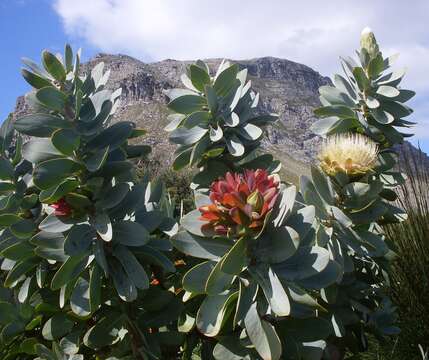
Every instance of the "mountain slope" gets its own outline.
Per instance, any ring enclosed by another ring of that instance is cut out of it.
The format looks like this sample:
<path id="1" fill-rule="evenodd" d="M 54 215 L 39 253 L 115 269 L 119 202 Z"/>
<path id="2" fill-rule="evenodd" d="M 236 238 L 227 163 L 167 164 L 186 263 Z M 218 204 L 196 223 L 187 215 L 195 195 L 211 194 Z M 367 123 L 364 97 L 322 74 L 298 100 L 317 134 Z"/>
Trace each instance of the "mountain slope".
<path id="1" fill-rule="evenodd" d="M 318 94 L 318 88 L 322 85 L 329 83 L 329 79 L 323 77 L 309 67 L 286 60 L 268 57 L 244 61 L 235 61 L 242 68 L 246 67 L 255 90 L 259 92 L 261 100 L 259 106 L 262 110 L 279 114 L 279 121 L 274 127 L 267 130 L 267 138 L 263 144 L 265 149 L 274 153 L 285 165 L 285 171 L 290 180 L 296 181 L 299 174 L 306 172 L 307 165 L 313 154 L 314 145 L 317 141 L 309 129 L 310 125 L 315 119 L 313 109 L 319 105 Z M 149 131 L 145 141 L 151 144 L 154 148 L 154 157 L 167 166 L 171 163 L 172 156 L 175 146 L 169 144 L 167 136 L 163 129 L 166 124 L 166 119 L 168 112 L 165 106 L 168 100 L 162 91 L 174 87 L 181 87 L 180 75 L 184 73 L 189 62 L 170 60 L 147 64 L 127 56 L 119 55 L 115 56 L 101 54 L 89 63 L 90 67 L 103 60 L 107 69 L 111 69 L 111 79 L 108 85 L 113 88 L 121 86 L 123 90 L 122 105 L 117 117 L 124 120 L 132 120 Z M 222 59 L 205 60 L 214 72 Z"/>
<path id="2" fill-rule="evenodd" d="M 254 89 L 261 94 L 259 106 L 262 110 L 279 114 L 279 120 L 276 125 L 267 130 L 267 136 L 262 146 L 283 162 L 284 173 L 290 181 L 296 182 L 301 174 L 308 173 L 308 165 L 314 157 L 321 140 L 310 131 L 310 126 L 316 119 L 313 114 L 313 109 L 319 105 L 318 88 L 323 85 L 329 84 L 330 80 L 308 67 L 288 60 L 270 57 L 235 61 L 242 68 L 246 67 Z M 170 166 L 175 145 L 169 144 L 167 134 L 163 129 L 167 122 L 168 111 L 166 105 L 168 100 L 163 91 L 170 88 L 181 87 L 180 76 L 191 62 L 185 61 L 168 60 L 152 63 L 144 63 L 126 55 L 116 55 L 100 54 L 83 67 L 88 69 L 100 62 L 105 62 L 105 69 L 110 69 L 111 75 L 107 86 L 112 89 L 122 88 L 121 106 L 115 116 L 117 120 L 130 120 L 149 131 L 143 141 L 153 146 L 153 157 L 165 167 Z M 21 98 L 17 101 L 16 115 L 26 112 L 25 100 Z M 210 59 L 206 61 L 214 72 L 222 59 Z"/>

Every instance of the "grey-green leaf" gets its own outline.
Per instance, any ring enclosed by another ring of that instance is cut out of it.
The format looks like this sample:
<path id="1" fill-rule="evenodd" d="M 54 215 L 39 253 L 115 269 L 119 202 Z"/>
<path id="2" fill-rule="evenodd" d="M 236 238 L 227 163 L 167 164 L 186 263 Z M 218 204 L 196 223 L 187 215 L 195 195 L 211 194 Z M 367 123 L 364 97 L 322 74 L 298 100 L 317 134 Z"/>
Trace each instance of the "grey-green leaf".
<path id="1" fill-rule="evenodd" d="M 196 325 L 199 330 L 205 335 L 209 337 L 213 337 L 219 334 L 223 323 L 226 317 L 228 309 L 228 305 L 237 298 L 239 292 L 231 293 L 226 292 L 226 293 L 218 295 L 208 296 L 205 298 L 198 311 L 196 319 Z"/>
<path id="2" fill-rule="evenodd" d="M 184 253 L 194 257 L 213 260 L 217 260 L 223 256 L 231 247 L 233 245 L 231 241 L 227 239 L 219 238 L 215 241 L 211 238 L 207 238 L 203 237 L 195 236 L 191 234 L 186 231 L 181 231 L 174 235 L 171 239 L 172 244 L 180 251 Z"/>
<path id="3" fill-rule="evenodd" d="M 149 240 L 149 234 L 147 230 L 140 224 L 132 221 L 123 220 L 113 223 L 113 241 L 127 246 L 141 246 L 146 244 Z"/>
<path id="4" fill-rule="evenodd" d="M 52 86 L 47 86 L 40 89 L 36 92 L 36 97 L 38 101 L 48 108 L 59 112 L 63 112 L 67 99 L 66 95 L 63 92 Z"/>
<path id="5" fill-rule="evenodd" d="M 85 253 L 90 246 L 92 242 L 95 238 L 95 232 L 93 228 L 88 224 L 79 224 L 74 226 L 73 226 L 66 236 L 64 244 L 64 250 L 66 254 L 72 256 L 79 255 Z"/>
<path id="6" fill-rule="evenodd" d="M 122 266 L 127 274 L 129 278 L 134 284 L 137 288 L 141 289 L 145 289 L 149 288 L 149 279 L 146 272 L 143 267 L 130 250 L 126 247 L 121 245 L 114 248 L 114 255 L 120 262 Z"/>
<path id="7" fill-rule="evenodd" d="M 195 294 L 201 294 L 205 293 L 205 287 L 207 279 L 212 271 L 216 263 L 213 261 L 205 261 L 195 266 L 186 272 L 182 279 L 183 287 L 185 290 Z"/>
<path id="8" fill-rule="evenodd" d="M 26 115 L 20 117 L 14 122 L 14 126 L 17 131 L 26 135 L 40 137 L 50 137 L 55 130 L 59 129 L 70 128 L 72 125 L 72 123 L 58 116 L 42 113 L 36 113 L 32 114 Z"/>
<path id="9" fill-rule="evenodd" d="M 195 95 L 185 95 L 174 99 L 167 105 L 171 110 L 183 114 L 190 114 L 201 109 L 204 105 L 208 105 L 206 101 L 203 97 Z"/>
<path id="10" fill-rule="evenodd" d="M 50 341 L 58 339 L 63 336 L 67 334 L 72 328 L 74 324 L 72 321 L 67 318 L 65 314 L 60 313 L 55 315 L 48 320 L 45 324 L 42 329 L 42 334 L 45 339 Z"/>
<path id="11" fill-rule="evenodd" d="M 68 177 L 76 173 L 82 169 L 82 165 L 77 163 L 70 159 L 51 159 L 38 164 L 35 169 L 33 173 L 33 180 L 35 185 L 41 189 L 45 190 L 57 185 Z"/>
<path id="12" fill-rule="evenodd" d="M 43 65 L 48 73 L 53 76 L 56 80 L 61 81 L 65 80 L 66 74 L 65 70 L 62 64 L 58 58 L 53 54 L 45 50 L 42 54 Z"/>
<path id="13" fill-rule="evenodd" d="M 78 278 L 78 279 L 74 288 L 71 296 L 70 301 L 71 310 L 77 315 L 81 317 L 87 316 L 91 313 L 89 297 L 90 297 L 89 289 L 89 285 L 88 281 L 82 278 Z"/>
<path id="14" fill-rule="evenodd" d="M 247 333 L 256 350 L 263 360 L 279 360 L 282 353 L 282 349 L 281 342 L 274 328 L 271 324 L 260 318 L 257 309 L 255 302 L 250 308 L 246 316 L 244 321 Z"/>

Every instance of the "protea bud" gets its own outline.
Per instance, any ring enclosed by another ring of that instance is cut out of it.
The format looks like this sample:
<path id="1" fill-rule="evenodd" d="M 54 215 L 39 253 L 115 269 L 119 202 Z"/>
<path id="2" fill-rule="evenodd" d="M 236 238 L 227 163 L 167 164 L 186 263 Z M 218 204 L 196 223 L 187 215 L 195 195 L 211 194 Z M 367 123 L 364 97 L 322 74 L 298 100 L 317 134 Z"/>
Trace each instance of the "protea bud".
<path id="1" fill-rule="evenodd" d="M 260 190 L 256 190 L 250 194 L 247 199 L 247 204 L 251 205 L 253 209 L 257 210 L 255 211 L 260 211 L 262 208 L 264 204 L 264 199 L 263 195 L 258 191 Z"/>
<path id="2" fill-rule="evenodd" d="M 378 145 L 366 136 L 358 134 L 346 133 L 337 135 L 330 136 L 322 146 L 319 156 L 320 164 L 323 171 L 330 176 L 334 176 L 341 171 L 353 178 L 363 176 L 372 170 L 375 165 L 378 155 Z"/>
<path id="3" fill-rule="evenodd" d="M 266 170 L 259 169 L 255 170 L 246 170 L 244 174 L 232 173 L 227 173 L 225 177 L 214 182 L 211 186 L 210 197 L 212 204 L 198 208 L 202 214 L 201 220 L 208 221 L 207 227 L 212 228 L 217 234 L 221 235 L 236 236 L 250 231 L 256 233 L 262 229 L 266 216 L 273 207 L 277 198 L 279 190 L 279 182 L 276 175 L 269 175 Z"/>
<path id="4" fill-rule="evenodd" d="M 369 27 L 365 27 L 367 28 L 364 28 L 361 34 L 361 38 L 360 42 L 361 48 L 366 50 L 371 58 L 375 58 L 378 55 L 379 51 L 379 47 L 376 40 L 375 36 L 371 29 Z"/>
<path id="5" fill-rule="evenodd" d="M 72 210 L 72 209 L 68 203 L 66 202 L 64 198 L 61 198 L 61 199 L 54 203 L 50 205 L 54 210 L 54 215 L 59 216 L 68 216 L 71 214 Z"/>
<path id="6" fill-rule="evenodd" d="M 151 285 L 156 286 L 160 285 L 160 281 L 156 278 L 153 278 L 150 283 Z"/>

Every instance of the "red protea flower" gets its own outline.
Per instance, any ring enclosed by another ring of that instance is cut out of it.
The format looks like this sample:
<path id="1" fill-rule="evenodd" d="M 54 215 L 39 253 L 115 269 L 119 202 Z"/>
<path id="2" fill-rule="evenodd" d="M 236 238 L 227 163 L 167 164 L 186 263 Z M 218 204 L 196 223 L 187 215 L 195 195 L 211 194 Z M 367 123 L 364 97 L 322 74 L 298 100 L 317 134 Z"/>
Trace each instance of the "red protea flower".
<path id="1" fill-rule="evenodd" d="M 210 189 L 210 197 L 212 204 L 200 207 L 199 210 L 202 215 L 199 219 L 210 222 L 204 226 L 208 227 L 214 230 L 216 234 L 232 236 L 249 231 L 257 232 L 262 229 L 265 218 L 274 205 L 279 192 L 279 182 L 276 175 L 269 175 L 267 171 L 260 169 L 255 170 L 247 170 L 242 174 L 228 172 L 225 177 L 213 182 Z"/>
<path id="2" fill-rule="evenodd" d="M 156 286 L 160 285 L 160 281 L 156 278 L 153 278 L 150 283 L 151 285 Z"/>
<path id="3" fill-rule="evenodd" d="M 61 198 L 61 199 L 54 203 L 53 202 L 50 206 L 56 211 L 54 211 L 54 215 L 59 216 L 67 216 L 71 214 L 72 209 L 68 203 L 66 202 L 64 198 Z"/>

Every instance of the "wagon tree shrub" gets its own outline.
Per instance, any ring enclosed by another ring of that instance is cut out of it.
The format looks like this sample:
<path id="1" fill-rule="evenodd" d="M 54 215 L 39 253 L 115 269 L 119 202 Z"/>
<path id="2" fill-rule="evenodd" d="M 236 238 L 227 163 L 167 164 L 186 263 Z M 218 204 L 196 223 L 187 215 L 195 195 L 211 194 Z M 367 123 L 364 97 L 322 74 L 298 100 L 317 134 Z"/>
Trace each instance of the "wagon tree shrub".
<path id="1" fill-rule="evenodd" d="M 0 240 L 4 286 L 10 290 L 9 301 L 0 302 L 1 358 L 80 359 L 117 357 L 144 358 L 144 353 L 161 355 L 160 347 L 165 343 L 165 334 L 158 330 L 157 312 L 169 306 L 176 312 L 175 297 L 161 285 L 169 282 L 169 275 L 175 272 L 174 264 L 165 254 L 172 249 L 167 237 L 175 231 L 176 223 L 170 218 L 172 208 L 161 182 L 137 181 L 133 166 L 129 159 L 145 156 L 151 149 L 144 145 L 130 145 L 128 141 L 145 133 L 131 122 L 110 123 L 118 104 L 121 90 L 111 91 L 104 87 L 110 75 L 101 62 L 87 74 L 81 74 L 79 52 L 74 57 L 70 47 L 66 46 L 63 59 L 46 51 L 42 54 L 42 67 L 24 58 L 27 68 L 22 71 L 23 76 L 35 90 L 26 97 L 32 108 L 29 114 L 3 123 L 1 130 L 1 181 Z M 173 315 L 163 326 L 176 320 Z M 22 134 L 29 138 L 23 145 Z"/>
<path id="2" fill-rule="evenodd" d="M 335 75 L 335 85 L 320 88 L 322 107 L 315 112 L 322 118 L 312 129 L 326 139 L 311 178 L 302 178 L 300 191 L 279 179 L 280 162 L 259 149 L 265 127 L 278 119 L 276 115 L 259 112 L 259 98 L 247 80 L 247 70 L 224 61 L 214 74 L 202 60 L 191 66 L 181 79 L 186 88 L 167 91 L 171 113 L 167 130 L 173 143 L 178 144 L 173 165 L 175 170 L 195 168 L 191 184 L 196 206 L 181 219 L 179 227 L 172 218 L 173 206 L 161 182 L 137 181 L 129 158 L 144 156 L 150 149 L 142 145 L 128 145 L 128 140 L 144 133 L 130 122 L 110 123 L 121 92 L 105 89 L 108 76 L 100 63 L 85 76 L 79 72 L 79 53 L 74 58 L 68 46 L 63 58 L 43 52 L 43 68 L 27 60 L 23 76 L 36 90 L 27 97 L 32 106 L 31 113 L 12 122 L 5 122 L 1 130 L 1 235 L 2 277 L 6 289 L 1 288 L 1 350 L 3 358 L 75 359 L 338 359 L 366 349 L 366 334 L 372 333 L 379 337 L 396 333 L 394 309 L 385 294 L 391 253 L 382 231 L 383 224 L 402 220 L 406 215 L 393 204 L 402 175 L 393 169 L 396 161 L 392 147 L 404 139 L 398 128 L 412 124 L 402 119 L 412 111 L 403 103 L 415 93 L 397 87 L 404 73 L 388 71 L 394 59 L 383 59 L 372 32 L 363 33 L 359 61 L 344 59 L 345 76 Z M 32 137 L 24 144 L 19 137 L 23 135 Z"/>
<path id="3" fill-rule="evenodd" d="M 342 359 L 348 354 L 367 350 L 367 333 L 380 337 L 397 333 L 395 310 L 387 296 L 389 262 L 393 255 L 385 238 L 382 225 L 402 221 L 407 215 L 393 204 L 397 197 L 394 189 L 404 181 L 402 175 L 394 170 L 396 159 L 392 146 L 402 142 L 404 135 L 398 129 L 412 125 L 402 118 L 413 112 L 405 104 L 415 93 L 398 87 L 404 71 L 390 71 L 394 58 L 383 58 L 372 32 L 365 30 L 362 35 L 358 61 L 348 58 L 341 60 L 345 75 L 334 75 L 334 86 L 320 87 L 322 107 L 314 111 L 322 119 L 314 124 L 313 130 L 326 139 L 321 149 L 319 164 L 311 168 L 312 178 L 302 177 L 299 193 L 295 187 L 279 181 L 279 164 L 268 154 L 261 155 L 258 147 L 263 134 L 262 126 L 277 120 L 272 114 L 258 114 L 255 110 L 259 97 L 251 89 L 250 81 L 246 82 L 247 71 L 227 62 L 222 63 L 214 76 L 202 61 L 192 65 L 182 79 L 186 89 L 171 89 L 169 108 L 174 112 L 166 129 L 172 142 L 178 144 L 174 165 L 176 169 L 194 164 L 199 170 L 191 185 L 195 193 L 195 209 L 181 219 L 179 232 L 171 238 L 173 245 L 187 255 L 201 260 L 183 275 L 183 293 L 184 311 L 179 318 L 179 330 L 187 333 L 186 346 L 200 346 L 202 359 Z"/>
<path id="4" fill-rule="evenodd" d="M 197 209 L 185 215 L 181 222 L 181 230 L 172 239 L 173 245 L 186 254 L 203 260 L 189 270 L 183 277 L 185 311 L 181 315 L 179 327 L 188 334 L 187 340 L 202 333 L 202 358 L 211 358 L 212 354 L 219 359 L 238 357 L 276 359 L 282 355 L 282 346 L 276 325 L 278 319 L 284 319 L 281 325 L 291 324 L 290 330 L 294 328 L 293 313 L 319 308 L 317 301 L 306 290 L 306 282 L 310 284 L 314 275 L 333 277 L 326 271 L 330 262 L 328 251 L 312 243 L 311 237 L 304 241 L 315 219 L 315 208 L 295 201 L 296 188 L 281 183 L 276 173 L 280 167 L 270 154 L 258 155 L 258 147 L 264 131 L 260 127 L 277 119 L 276 115 L 255 113 L 259 97 L 251 89 L 251 83 L 246 81 L 247 69 L 239 70 L 238 66 L 223 62 L 214 77 L 210 76 L 206 64 L 199 62 L 189 68 L 189 75 L 181 77 L 188 90 L 171 90 L 169 108 L 176 112 L 167 128 L 171 132 L 170 139 L 179 145 L 175 162 L 176 168 L 195 163 L 200 170 L 192 181 Z M 311 351 L 311 345 L 293 344 L 295 348 L 300 345 L 303 351 Z M 321 332 L 331 326 L 322 319 Z M 309 320 L 318 324 L 318 318 L 310 315 Z M 288 326 L 283 326 L 283 335 L 288 336 Z"/>
<path id="5" fill-rule="evenodd" d="M 377 337 L 396 334 L 400 331 L 395 325 L 396 319 L 395 309 L 387 296 L 389 262 L 394 255 L 384 234 L 383 225 L 400 222 L 406 219 L 406 213 L 396 206 L 396 188 L 404 182 L 404 176 L 396 170 L 397 156 L 394 150 L 395 145 L 402 143 L 406 135 L 400 131 L 414 124 L 404 119 L 413 112 L 405 103 L 416 94 L 399 86 L 405 70 L 393 70 L 392 65 L 397 56 L 383 58 L 373 33 L 368 29 L 364 29 L 361 39 L 361 48 L 358 53 L 358 63 L 351 58 L 342 59 L 343 75 L 334 75 L 334 86 L 320 87 L 320 99 L 323 106 L 314 112 L 323 118 L 314 124 L 313 129 L 318 134 L 328 138 L 320 154 L 321 168 L 327 176 L 312 168 L 312 181 L 303 178 L 301 188 L 306 202 L 315 205 L 320 224 L 320 236 L 326 239 L 336 261 L 342 265 L 341 275 L 335 284 L 323 289 L 321 294 L 331 315 L 335 338 L 331 335 L 329 351 L 333 354 L 338 353 L 365 351 L 367 347 L 366 333 L 372 333 Z"/>

